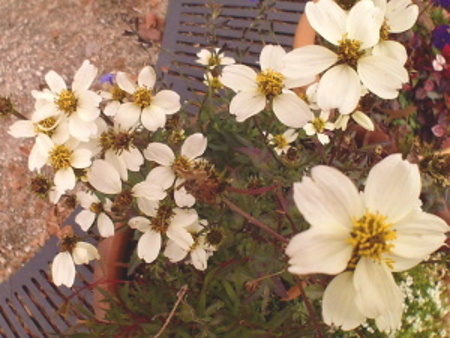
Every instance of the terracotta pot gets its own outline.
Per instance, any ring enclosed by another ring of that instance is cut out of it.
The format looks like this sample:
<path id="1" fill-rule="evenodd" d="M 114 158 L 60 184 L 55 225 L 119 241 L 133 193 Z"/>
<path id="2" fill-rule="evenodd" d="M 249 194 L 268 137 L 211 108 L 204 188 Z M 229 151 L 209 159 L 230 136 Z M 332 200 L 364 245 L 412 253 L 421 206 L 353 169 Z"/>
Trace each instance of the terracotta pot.
<path id="1" fill-rule="evenodd" d="M 114 236 L 104 239 L 97 245 L 101 259 L 95 262 L 93 282 L 95 286 L 93 290 L 93 306 L 96 320 L 104 321 L 106 312 L 109 308 L 108 303 L 103 303 L 104 297 L 99 290 L 100 289 L 104 290 L 114 296 L 119 281 L 125 277 L 126 269 L 126 264 L 121 262 L 126 261 L 127 247 L 130 242 L 132 234 L 131 228 L 124 227 L 116 232 Z M 115 229 L 120 227 L 118 224 Z"/>

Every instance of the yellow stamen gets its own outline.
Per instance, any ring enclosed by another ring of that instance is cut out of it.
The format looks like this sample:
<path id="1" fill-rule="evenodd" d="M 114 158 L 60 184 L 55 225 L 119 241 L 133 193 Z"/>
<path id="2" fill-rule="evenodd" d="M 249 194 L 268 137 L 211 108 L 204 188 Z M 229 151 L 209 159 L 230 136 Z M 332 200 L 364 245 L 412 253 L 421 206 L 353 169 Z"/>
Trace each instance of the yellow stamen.
<path id="1" fill-rule="evenodd" d="M 282 93 L 284 76 L 280 73 L 269 69 L 261 72 L 257 75 L 256 81 L 260 92 L 270 99 Z"/>
<path id="2" fill-rule="evenodd" d="M 139 87 L 133 94 L 133 103 L 141 108 L 145 108 L 149 106 L 151 104 L 153 96 L 151 90 L 145 88 Z"/>
<path id="3" fill-rule="evenodd" d="M 51 164 L 56 170 L 63 169 L 67 168 L 71 166 L 71 159 L 72 151 L 64 145 L 56 145 L 50 152 L 50 162 Z"/>
<path id="4" fill-rule="evenodd" d="M 72 91 L 67 89 L 63 89 L 65 90 L 62 90 L 55 102 L 59 109 L 69 115 L 76 111 L 78 103 L 78 99 L 77 99 Z"/>
<path id="5" fill-rule="evenodd" d="M 342 40 L 338 41 L 339 44 L 337 53 L 339 61 L 348 65 L 352 67 L 356 67 L 358 59 L 365 53 L 360 49 L 361 45 L 361 42 L 357 40 L 348 39 L 344 37 Z"/>

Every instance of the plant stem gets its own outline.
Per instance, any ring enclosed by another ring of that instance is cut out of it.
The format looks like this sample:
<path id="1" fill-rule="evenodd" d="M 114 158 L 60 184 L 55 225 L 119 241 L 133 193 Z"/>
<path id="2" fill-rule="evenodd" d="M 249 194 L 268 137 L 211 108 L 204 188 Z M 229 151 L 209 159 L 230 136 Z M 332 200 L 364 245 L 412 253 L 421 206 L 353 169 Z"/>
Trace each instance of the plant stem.
<path id="1" fill-rule="evenodd" d="M 183 285 L 177 294 L 178 298 L 167 319 L 162 327 L 154 337 L 155 338 L 157 338 L 161 336 L 169 324 L 174 315 L 177 308 L 184 297 L 188 289 L 188 285 Z"/>
<path id="2" fill-rule="evenodd" d="M 288 220 L 291 226 L 293 233 L 295 233 L 299 232 L 295 224 L 295 223 L 290 215 L 287 210 L 285 200 L 281 193 L 281 188 L 279 187 L 280 188 L 276 190 L 276 195 L 280 206 L 284 214 Z"/>
<path id="3" fill-rule="evenodd" d="M 222 197 L 222 201 L 232 210 L 236 212 L 242 216 L 246 219 L 251 223 L 257 226 L 280 241 L 284 243 L 288 243 L 288 239 L 287 239 L 279 234 L 263 223 L 254 217 L 247 213 L 241 209 L 236 205 L 227 199 Z"/>
<path id="4" fill-rule="evenodd" d="M 313 325 L 316 332 L 316 338 L 320 338 L 324 337 L 321 331 L 320 326 L 318 322 L 316 314 L 311 302 L 307 296 L 304 289 L 302 284 L 303 280 L 302 279 L 298 277 L 298 283 L 297 283 L 306 307 Z"/>

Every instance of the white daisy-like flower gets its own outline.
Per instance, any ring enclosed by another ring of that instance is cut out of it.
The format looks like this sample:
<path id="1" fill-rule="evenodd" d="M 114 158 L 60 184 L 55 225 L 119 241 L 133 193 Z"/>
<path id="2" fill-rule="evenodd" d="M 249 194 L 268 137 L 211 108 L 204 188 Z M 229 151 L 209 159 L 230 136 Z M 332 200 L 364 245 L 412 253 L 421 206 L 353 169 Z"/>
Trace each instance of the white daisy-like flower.
<path id="1" fill-rule="evenodd" d="M 81 191 L 77 193 L 77 200 L 83 209 L 75 216 L 75 222 L 80 225 L 81 229 L 87 232 L 96 220 L 99 233 L 102 237 L 109 237 L 114 235 L 114 224 L 113 222 L 107 213 L 111 211 L 112 202 L 108 199 L 103 204 L 98 197 L 92 193 L 91 193 Z"/>
<path id="2" fill-rule="evenodd" d="M 404 65 L 407 60 L 407 53 L 405 47 L 400 43 L 396 41 L 388 40 L 390 33 L 401 33 L 412 28 L 416 21 L 419 13 L 419 8 L 409 0 L 392 0 L 388 2 L 387 0 L 373 0 L 376 6 L 381 10 L 384 15 L 384 21 L 381 27 L 379 43 L 374 46 L 373 53 L 375 55 L 384 55 L 392 58 Z"/>
<path id="3" fill-rule="evenodd" d="M 277 154 L 278 155 L 286 154 L 291 146 L 289 145 L 296 140 L 298 136 L 298 132 L 297 132 L 293 129 L 287 129 L 283 134 L 279 134 L 275 135 L 269 134 L 267 139 L 270 145 L 273 146 L 274 150 Z"/>
<path id="4" fill-rule="evenodd" d="M 444 244 L 449 227 L 440 217 L 421 211 L 419 195 L 421 191 L 421 184 L 418 166 L 402 159 L 401 154 L 395 154 L 387 157 L 372 168 L 367 179 L 364 192 L 360 193 L 350 179 L 334 168 L 325 166 L 317 166 L 312 169 L 310 177 L 304 177 L 301 183 L 294 183 L 294 201 L 311 228 L 293 237 L 285 251 L 289 258 L 289 272 L 300 275 L 315 273 L 338 274 L 325 291 L 323 303 L 323 315 L 326 324 L 339 326 L 346 330 L 354 329 L 367 318 L 374 318 L 380 331 L 395 330 L 400 326 L 401 320 L 403 297 L 401 291 L 395 282 L 391 272 L 402 271 L 412 268 Z"/>
<path id="5" fill-rule="evenodd" d="M 335 127 L 334 124 L 328 121 L 330 113 L 329 111 L 322 110 L 319 116 L 314 118 L 311 122 L 307 123 L 303 128 L 308 136 L 317 135 L 318 140 L 324 145 L 329 143 L 330 139 L 328 135 L 324 133 L 327 130 L 334 130 Z"/>
<path id="6" fill-rule="evenodd" d="M 57 117 L 64 114 L 68 121 L 68 128 L 70 135 L 81 141 L 87 142 L 89 138 L 97 133 L 96 123 L 91 123 L 96 120 L 100 114 L 99 105 L 102 99 L 99 95 L 89 89 L 97 74 L 97 68 L 86 59 L 80 68 L 76 73 L 70 89 L 68 88 L 63 78 L 54 71 L 48 72 L 45 76 L 45 80 L 50 89 L 39 92 L 33 92 L 34 97 L 45 102 L 34 112 L 35 120 L 40 121 L 44 120 L 50 117 Z"/>
<path id="7" fill-rule="evenodd" d="M 148 131 L 154 131 L 165 126 L 166 120 L 166 115 L 170 115 L 175 113 L 181 108 L 180 97 L 176 92 L 169 90 L 162 90 L 155 94 L 153 90 L 156 80 L 156 74 L 153 68 L 146 66 L 140 72 L 138 76 L 137 84 L 130 80 L 126 73 L 119 72 L 116 77 L 117 85 L 123 90 L 132 96 L 132 102 L 128 102 L 121 104 L 115 116 L 115 122 L 119 123 L 121 127 L 126 129 L 136 126 L 139 121 Z"/>
<path id="8" fill-rule="evenodd" d="M 146 214 L 151 213 L 158 204 L 160 200 L 164 199 L 167 195 L 161 183 L 156 181 L 145 180 L 136 184 L 130 189 L 123 191 L 121 177 L 119 171 L 114 166 L 114 165 L 105 160 L 95 160 L 87 173 L 88 182 L 97 190 L 102 193 L 114 195 L 122 193 L 127 194 L 136 199 L 139 209 Z"/>
<path id="9" fill-rule="evenodd" d="M 290 89 L 302 86 L 312 82 L 315 78 L 311 76 L 294 77 L 294 74 L 303 74 L 300 72 L 289 72 L 285 67 L 284 58 L 286 54 L 282 46 L 266 45 L 261 52 L 259 60 L 261 71 L 257 73 L 249 67 L 244 65 L 231 65 L 224 68 L 220 79 L 223 85 L 230 88 L 237 93 L 232 100 L 230 104 L 230 113 L 236 116 L 237 122 L 242 122 L 262 111 L 266 106 L 269 101 L 275 115 L 281 123 L 292 128 L 299 128 L 305 125 L 311 118 L 312 114 L 305 102 Z"/>
<path id="10" fill-rule="evenodd" d="M 76 183 L 76 178 L 74 168 L 79 169 L 83 169 L 89 167 L 91 164 L 91 151 L 84 149 L 78 147 L 80 143 L 79 141 L 73 138 L 62 144 L 58 144 L 54 142 L 45 134 L 39 134 L 36 139 L 36 143 L 30 153 L 28 164 L 30 171 L 41 169 L 46 163 L 50 165 L 55 169 L 54 180 L 56 190 L 63 192 L 74 188 Z"/>
<path id="11" fill-rule="evenodd" d="M 369 131 L 374 131 L 375 127 L 372 120 L 366 114 L 359 110 L 357 110 L 352 113 L 347 115 L 340 115 L 336 120 L 334 124 L 335 128 L 338 129 L 346 130 L 349 120 L 352 119 L 358 124 L 365 129 Z"/>
<path id="12" fill-rule="evenodd" d="M 354 111 L 359 101 L 363 85 L 371 92 L 384 99 L 393 99 L 397 97 L 403 83 L 408 81 L 408 73 L 401 62 L 384 55 L 374 55 L 370 51 L 380 40 L 380 29 L 383 22 L 383 12 L 369 0 L 362 0 L 356 3 L 348 13 L 332 0 L 320 0 L 316 2 L 307 2 L 305 11 L 309 21 L 313 28 L 330 43 L 335 46 L 336 52 L 332 51 L 325 47 L 316 45 L 310 45 L 298 48 L 287 54 L 285 59 L 286 69 L 289 73 L 300 73 L 306 76 L 315 76 L 325 71 L 319 81 L 317 92 L 318 105 L 325 110 L 337 108 L 341 114 L 347 114 Z"/>
<path id="13" fill-rule="evenodd" d="M 65 285 L 71 288 L 74 282 L 76 270 L 74 265 L 87 264 L 92 260 L 100 258 L 96 247 L 89 243 L 79 241 L 75 236 L 67 236 L 62 239 L 61 247 L 63 251 L 56 255 L 53 261 L 51 269 L 53 282 L 56 286 Z"/>
<path id="14" fill-rule="evenodd" d="M 104 83 L 103 85 L 108 90 L 100 90 L 100 94 L 106 103 L 103 113 L 107 116 L 114 117 L 117 113 L 122 103 L 126 102 L 126 100 L 128 93 L 119 87 L 115 80 L 116 76 L 115 74 L 110 74 L 111 77 L 110 82 Z"/>
<path id="15" fill-rule="evenodd" d="M 140 216 L 132 218 L 128 223 L 131 228 L 139 230 L 143 233 L 138 242 L 137 249 L 137 254 L 139 258 L 143 259 L 148 263 L 153 262 L 158 256 L 162 246 L 163 235 L 167 237 L 181 247 L 187 250 L 193 245 L 194 241 L 191 234 L 187 231 L 186 227 L 197 221 L 198 216 L 195 210 L 191 209 L 187 210 L 177 208 L 173 209 L 164 205 L 160 205 L 150 218 L 146 218 Z"/>
<path id="16" fill-rule="evenodd" d="M 205 227 L 207 224 L 206 220 L 200 220 L 184 228 L 193 235 L 193 242 L 189 248 L 179 246 L 176 241 L 169 239 L 163 254 L 172 262 L 178 262 L 185 259 L 188 253 L 190 257 L 187 262 L 193 265 L 197 270 L 204 271 L 207 267 L 207 263 L 208 259 L 216 249 L 215 246 L 213 246 L 206 241 L 207 231 L 205 231 Z"/>
<path id="17" fill-rule="evenodd" d="M 158 182 L 166 189 L 170 188 L 175 183 L 175 190 L 174 195 L 176 203 L 180 207 L 190 207 L 195 203 L 195 199 L 192 195 L 188 194 L 183 186 L 183 174 L 188 173 L 192 168 L 193 163 L 204 153 L 207 147 L 207 138 L 200 133 L 196 133 L 186 138 L 181 148 L 180 155 L 176 156 L 170 147 L 165 144 L 156 142 L 150 143 L 144 152 L 144 155 L 147 160 L 160 164 L 149 172 L 149 178 L 151 181 Z"/>
<path id="18" fill-rule="evenodd" d="M 219 66 L 224 66 L 234 64 L 235 60 L 231 57 L 226 57 L 224 53 L 219 53 L 220 48 L 216 48 L 212 51 L 206 49 L 202 49 L 196 54 L 198 58 L 196 62 L 207 67 L 207 68 L 211 69 L 215 68 Z"/>

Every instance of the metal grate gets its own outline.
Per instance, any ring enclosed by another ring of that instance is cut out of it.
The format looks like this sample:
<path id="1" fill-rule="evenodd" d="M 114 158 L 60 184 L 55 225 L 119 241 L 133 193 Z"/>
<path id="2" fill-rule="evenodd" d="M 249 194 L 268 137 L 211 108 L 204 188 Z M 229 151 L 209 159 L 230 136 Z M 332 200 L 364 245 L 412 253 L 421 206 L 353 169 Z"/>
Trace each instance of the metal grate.
<path id="1" fill-rule="evenodd" d="M 57 238 L 51 238 L 36 256 L 6 282 L 0 285 L 0 337 L 48 337 L 52 335 L 62 335 L 78 320 L 72 315 L 66 316 L 61 313 L 61 308 L 66 302 L 71 297 L 91 312 L 92 296 L 88 286 L 92 278 L 92 266 L 77 266 L 78 275 L 73 290 L 63 287 L 56 288 L 49 278 L 49 264 L 58 252 Z M 241 0 L 216 0 L 215 2 L 222 5 L 222 13 L 216 23 L 217 42 L 214 46 L 221 47 L 231 56 L 246 64 L 254 64 L 264 44 L 277 43 L 289 50 L 300 14 L 305 5 L 299 0 L 273 1 L 274 6 L 267 11 L 267 19 L 255 25 L 255 19 L 258 15 L 260 6 L 259 1 Z M 195 100 L 196 96 L 203 94 L 205 89 L 203 82 L 203 68 L 195 63 L 197 51 L 209 46 L 211 42 L 207 38 L 207 17 L 212 11 L 206 6 L 207 0 L 170 0 L 166 26 L 157 68 L 163 74 L 165 84 L 171 87 L 179 93 L 183 100 Z M 75 212 L 65 223 L 74 225 Z M 195 114 L 195 105 L 190 104 L 186 109 Z M 239 51 L 246 51 L 243 57 L 238 56 Z M 74 295 L 74 290 L 83 290 Z"/>

